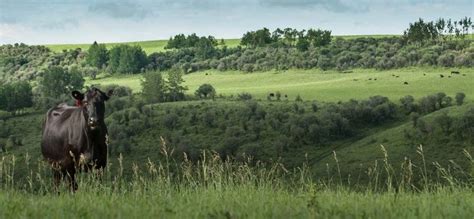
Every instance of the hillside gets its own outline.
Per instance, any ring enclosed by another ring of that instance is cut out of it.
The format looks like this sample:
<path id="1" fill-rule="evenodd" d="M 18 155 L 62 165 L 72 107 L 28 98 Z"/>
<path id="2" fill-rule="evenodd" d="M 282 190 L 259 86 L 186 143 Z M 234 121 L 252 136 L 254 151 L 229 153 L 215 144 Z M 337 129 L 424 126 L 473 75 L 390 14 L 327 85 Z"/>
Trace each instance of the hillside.
<path id="1" fill-rule="evenodd" d="M 473 171 L 471 162 L 464 152 L 465 149 L 469 154 L 474 154 L 474 146 L 472 142 L 451 139 L 439 133 L 420 141 L 407 139 L 405 135 L 405 130 L 413 134 L 414 132 L 413 122 L 409 120 L 381 129 L 372 129 L 368 135 L 352 141 L 336 144 L 331 148 L 324 151 L 318 151 L 313 158 L 310 158 L 311 164 L 317 167 L 324 167 L 329 164 L 332 172 L 336 174 L 336 163 L 332 151 L 336 151 L 338 161 L 341 168 L 341 172 L 346 178 L 349 175 L 362 174 L 359 177 L 363 178 L 367 176 L 366 170 L 370 167 L 374 168 L 374 161 L 378 160 L 380 169 L 383 163 L 384 153 L 382 146 L 386 150 L 389 162 L 396 171 L 400 171 L 405 159 L 411 160 L 416 167 L 414 171 L 420 171 L 423 164 L 422 156 L 418 153 L 419 147 L 421 144 L 426 164 L 431 171 L 434 166 L 434 162 L 439 162 L 443 167 L 451 166 L 455 172 L 456 164 L 465 167 L 471 167 L 471 171 Z M 474 108 L 474 102 L 460 107 L 456 106 L 446 108 L 422 117 L 423 120 L 433 124 L 436 117 L 446 113 L 450 116 L 455 117 L 459 117 L 467 111 Z M 326 169 L 316 168 L 318 175 L 323 176 L 328 173 Z M 429 172 L 433 176 L 435 172 Z"/>
<path id="2" fill-rule="evenodd" d="M 215 87 L 217 94 L 228 96 L 246 92 L 252 94 L 255 98 L 266 99 L 270 93 L 280 92 L 288 95 L 288 100 L 294 100 L 298 94 L 305 100 L 332 101 L 341 101 L 352 99 L 364 99 L 374 95 L 384 95 L 395 101 L 404 96 L 411 95 L 418 97 L 441 91 L 451 95 L 457 92 L 463 92 L 471 99 L 474 95 L 474 68 L 445 68 L 413 67 L 400 69 L 381 71 L 370 69 L 355 69 L 348 73 L 342 73 L 333 70 L 323 71 L 318 69 L 308 70 L 299 70 L 277 71 L 246 73 L 235 71 L 220 72 L 212 70 L 188 74 L 183 77 L 188 88 L 187 94 L 193 95 L 195 90 L 202 84 L 209 83 Z M 115 84 L 129 87 L 136 93 L 141 92 L 141 75 L 124 75 L 122 76 L 100 76 L 95 80 L 87 79 L 86 84 L 106 85 Z M 451 75 L 451 70 L 459 70 L 462 75 Z M 441 79 L 440 74 L 446 76 Z"/>

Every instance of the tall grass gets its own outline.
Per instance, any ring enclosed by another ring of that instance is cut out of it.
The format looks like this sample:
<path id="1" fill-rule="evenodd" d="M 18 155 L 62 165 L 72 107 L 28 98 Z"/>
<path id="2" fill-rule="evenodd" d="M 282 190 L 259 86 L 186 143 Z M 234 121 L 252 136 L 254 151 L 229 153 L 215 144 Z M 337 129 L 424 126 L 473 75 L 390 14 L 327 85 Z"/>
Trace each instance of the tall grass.
<path id="1" fill-rule="evenodd" d="M 421 166 L 416 166 L 407 158 L 401 165 L 401 171 L 395 171 L 389 160 L 389 156 L 385 148 L 381 145 L 382 162 L 376 160 L 373 166 L 362 173 L 369 179 L 367 184 L 352 183 L 350 177 L 346 180 L 340 173 L 340 167 L 336 152 L 333 155 L 338 171 L 335 177 L 331 175 L 318 179 L 313 176 L 309 165 L 305 164 L 298 168 L 289 170 L 279 163 L 266 164 L 250 159 L 239 161 L 230 158 L 222 159 L 214 152 L 202 152 L 200 161 L 190 162 L 184 154 L 184 160 L 178 161 L 172 158 L 175 151 L 162 140 L 161 153 L 164 159 L 155 162 L 150 159 L 125 167 L 122 155 L 116 161 L 110 161 L 105 172 L 80 173 L 78 179 L 79 189 L 74 195 L 67 187 L 67 183 L 63 183 L 58 192 L 53 186 L 51 174 L 48 164 L 40 160 L 36 161 L 26 154 L 21 164 L 14 155 L 2 156 L 0 161 L 0 218 L 25 217 L 46 217 L 50 218 L 77 217 L 116 218 L 145 217 L 206 218 L 266 218 L 270 217 L 285 218 L 337 217 L 374 218 L 410 217 L 433 218 L 441 217 L 468 218 L 474 216 L 474 204 L 472 167 L 474 163 L 471 155 L 465 150 L 465 156 L 471 163 L 471 169 L 465 170 L 453 162 L 449 167 L 444 167 L 435 162 L 436 171 L 429 173 L 426 162 Z M 418 155 L 424 158 L 423 148 L 419 146 Z M 17 166 L 24 166 L 26 171 L 16 172 Z M 131 174 L 125 174 L 127 168 L 131 168 Z"/>

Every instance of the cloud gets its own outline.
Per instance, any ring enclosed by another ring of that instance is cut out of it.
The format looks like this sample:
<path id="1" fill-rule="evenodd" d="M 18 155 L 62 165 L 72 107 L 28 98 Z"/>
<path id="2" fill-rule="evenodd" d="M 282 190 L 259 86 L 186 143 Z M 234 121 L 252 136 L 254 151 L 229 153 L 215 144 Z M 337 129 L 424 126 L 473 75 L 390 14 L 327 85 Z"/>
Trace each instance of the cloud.
<path id="1" fill-rule="evenodd" d="M 135 3 L 124 1 L 117 2 L 100 2 L 92 4 L 87 8 L 90 13 L 98 14 L 106 16 L 113 18 L 122 19 L 127 19 L 142 20 L 148 16 L 154 14 L 150 8 L 146 8 L 141 5 Z"/>
<path id="2" fill-rule="evenodd" d="M 299 8 L 322 8 L 332 12 L 340 13 L 349 12 L 353 12 L 357 13 L 362 12 L 367 12 L 369 9 L 368 5 L 363 3 L 354 3 L 353 1 L 331 0 L 259 0 L 260 4 L 271 7 Z"/>
<path id="3" fill-rule="evenodd" d="M 66 29 L 72 27 L 77 27 L 79 24 L 78 20 L 71 18 L 67 18 L 62 20 L 57 20 L 49 21 L 37 27 L 37 28 L 42 29 L 42 28 L 49 29 L 58 29 L 58 30 L 62 29 Z"/>

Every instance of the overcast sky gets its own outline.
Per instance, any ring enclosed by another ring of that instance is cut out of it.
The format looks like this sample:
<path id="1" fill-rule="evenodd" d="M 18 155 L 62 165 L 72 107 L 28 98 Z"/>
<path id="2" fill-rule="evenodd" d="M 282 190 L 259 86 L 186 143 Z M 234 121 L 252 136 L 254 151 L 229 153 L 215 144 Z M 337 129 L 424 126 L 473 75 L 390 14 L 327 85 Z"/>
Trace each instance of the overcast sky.
<path id="1" fill-rule="evenodd" d="M 71 43 L 113 42 L 166 39 L 173 35 L 180 33 L 204 35 L 212 35 L 218 38 L 240 38 L 245 31 L 266 27 L 273 29 L 279 27 L 291 27 L 299 29 L 320 28 L 332 30 L 334 35 L 373 34 L 401 34 L 411 21 L 421 18 L 432 20 L 440 17 L 458 19 L 465 16 L 474 17 L 474 0 L 359 0 L 232 0 L 107 0 L 103 1 L 95 0 L 0 0 L 0 44 L 21 42 L 29 44 Z"/>

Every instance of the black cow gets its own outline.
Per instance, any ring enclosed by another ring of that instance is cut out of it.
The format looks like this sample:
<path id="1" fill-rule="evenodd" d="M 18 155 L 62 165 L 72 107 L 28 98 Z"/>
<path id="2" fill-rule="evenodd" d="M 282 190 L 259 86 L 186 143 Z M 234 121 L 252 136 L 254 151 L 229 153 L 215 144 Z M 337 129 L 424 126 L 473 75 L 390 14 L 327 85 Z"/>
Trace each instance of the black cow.
<path id="1" fill-rule="evenodd" d="M 57 188 L 62 177 L 67 177 L 72 191 L 76 191 L 78 187 L 75 181 L 75 175 L 76 171 L 83 167 L 87 170 L 93 167 L 99 169 L 105 168 L 107 161 L 107 128 L 104 121 L 105 104 L 112 92 L 105 93 L 96 88 L 92 88 L 84 94 L 73 90 L 72 95 L 77 101 L 75 106 L 69 106 L 62 104 L 52 108 L 47 112 L 43 128 L 41 144 L 42 153 L 45 159 L 52 165 L 54 181 Z"/>

